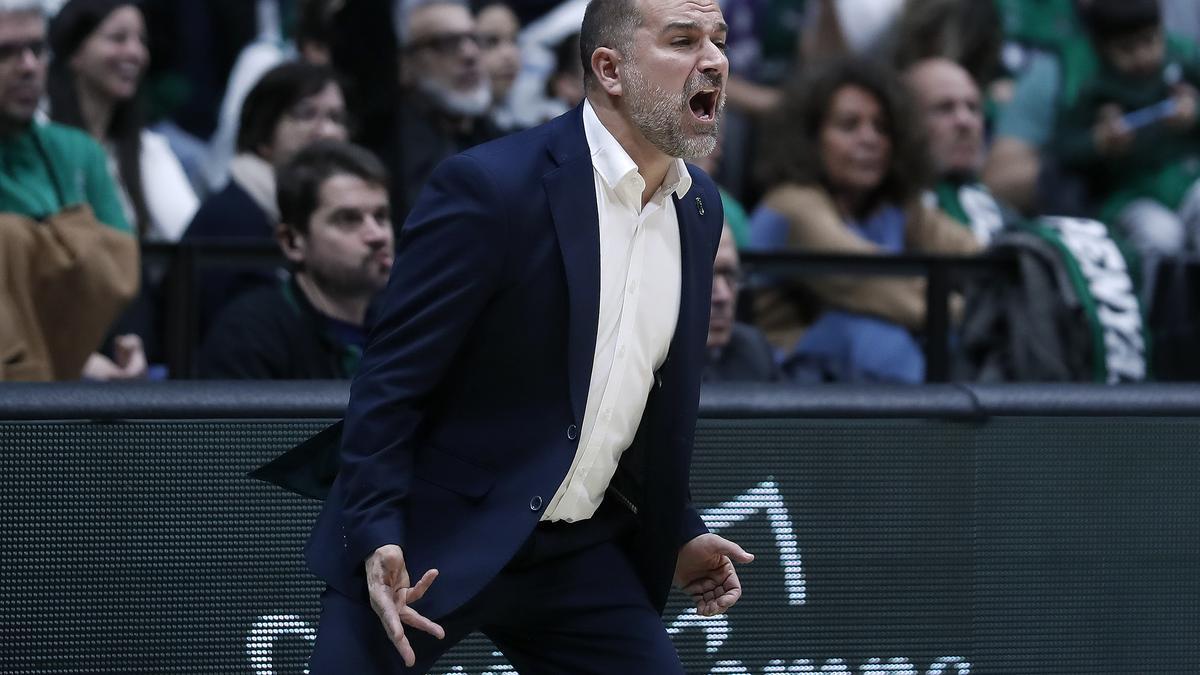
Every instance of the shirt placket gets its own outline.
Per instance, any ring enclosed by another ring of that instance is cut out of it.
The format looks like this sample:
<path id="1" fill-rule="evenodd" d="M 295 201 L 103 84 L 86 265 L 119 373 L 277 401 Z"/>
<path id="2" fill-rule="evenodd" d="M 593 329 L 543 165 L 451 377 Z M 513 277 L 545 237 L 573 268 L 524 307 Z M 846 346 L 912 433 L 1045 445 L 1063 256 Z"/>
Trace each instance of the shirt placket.
<path id="1" fill-rule="evenodd" d="M 623 284 L 622 305 L 619 311 L 617 334 L 613 352 L 609 378 L 605 386 L 592 435 L 579 469 L 580 486 L 584 488 L 589 500 L 598 495 L 592 495 L 590 476 L 598 465 L 608 462 L 600 462 L 613 439 L 612 411 L 617 399 L 620 395 L 629 369 L 628 356 L 628 344 L 634 331 L 642 290 L 642 276 L 645 246 L 645 220 L 654 209 L 640 214 L 633 212 L 633 232 L 629 249 L 629 263 L 625 272 Z"/>

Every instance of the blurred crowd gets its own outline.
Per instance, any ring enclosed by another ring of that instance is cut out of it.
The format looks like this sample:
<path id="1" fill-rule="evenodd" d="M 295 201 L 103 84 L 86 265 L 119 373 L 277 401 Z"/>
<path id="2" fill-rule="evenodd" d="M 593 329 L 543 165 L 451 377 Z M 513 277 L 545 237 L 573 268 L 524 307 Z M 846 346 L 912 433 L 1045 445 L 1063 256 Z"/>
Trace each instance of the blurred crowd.
<path id="1" fill-rule="evenodd" d="M 953 378 L 974 381 L 1130 381 L 1200 378 L 1196 250 L 1200 245 L 1200 6 L 1194 0 L 724 0 L 731 70 L 720 145 L 701 165 L 722 185 L 727 227 L 714 267 L 708 381 L 925 382 L 929 318 L 926 277 L 806 271 L 757 273 L 751 264 L 760 253 L 1003 257 L 1011 270 L 954 282 L 947 300 Z M 587 0 L 204 0 L 0 0 L 0 380 L 220 378 L 298 379 L 352 377 L 370 329 L 373 300 L 385 287 L 407 212 L 438 162 L 471 146 L 537 125 L 579 104 L 584 95 L 577 33 Z M 164 291 L 177 269 L 142 254 L 149 246 L 180 243 L 272 246 L 278 261 L 209 266 L 194 272 L 195 356 L 186 373 L 168 370 L 166 322 L 178 297 Z"/>

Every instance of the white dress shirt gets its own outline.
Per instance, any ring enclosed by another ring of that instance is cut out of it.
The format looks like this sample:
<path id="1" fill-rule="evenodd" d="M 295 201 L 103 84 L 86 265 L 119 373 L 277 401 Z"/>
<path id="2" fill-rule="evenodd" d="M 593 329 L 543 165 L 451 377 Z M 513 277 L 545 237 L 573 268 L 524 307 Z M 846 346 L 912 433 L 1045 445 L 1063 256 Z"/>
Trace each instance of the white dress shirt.
<path id="1" fill-rule="evenodd" d="M 677 216 L 671 194 L 681 197 L 691 188 L 691 178 L 682 159 L 674 160 L 662 184 L 643 209 L 641 201 L 645 183 L 634 162 L 601 122 L 588 102 L 583 105 L 584 129 L 594 168 L 594 184 L 599 220 L 600 262 L 600 296 L 597 338 L 584 418 L 579 444 L 569 472 L 543 514 L 542 520 L 574 522 L 592 517 L 602 501 L 623 452 L 628 448 L 638 429 L 655 373 L 666 358 L 677 321 L 680 303 L 681 257 Z"/>

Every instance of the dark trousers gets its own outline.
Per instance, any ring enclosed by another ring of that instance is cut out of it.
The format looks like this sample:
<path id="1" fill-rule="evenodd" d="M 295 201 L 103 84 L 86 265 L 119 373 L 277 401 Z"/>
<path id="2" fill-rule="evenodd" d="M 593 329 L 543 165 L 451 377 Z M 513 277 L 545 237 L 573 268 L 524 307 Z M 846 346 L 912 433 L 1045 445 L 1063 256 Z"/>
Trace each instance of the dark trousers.
<path id="1" fill-rule="evenodd" d="M 500 649 L 522 675 L 550 674 L 683 674 L 678 655 L 630 562 L 607 530 L 612 521 L 601 519 L 587 527 L 547 525 L 539 528 L 510 564 L 472 600 L 439 621 L 447 635 L 442 642 L 412 628 L 405 630 L 417 657 L 415 668 L 406 668 L 371 607 L 327 588 L 321 596 L 322 614 L 310 666 L 312 675 L 331 675 L 336 673 L 389 674 L 425 673 L 444 652 L 475 630 L 481 631 Z M 439 578 L 436 583 L 452 583 L 451 579 Z M 592 542 L 599 531 L 606 537 Z"/>

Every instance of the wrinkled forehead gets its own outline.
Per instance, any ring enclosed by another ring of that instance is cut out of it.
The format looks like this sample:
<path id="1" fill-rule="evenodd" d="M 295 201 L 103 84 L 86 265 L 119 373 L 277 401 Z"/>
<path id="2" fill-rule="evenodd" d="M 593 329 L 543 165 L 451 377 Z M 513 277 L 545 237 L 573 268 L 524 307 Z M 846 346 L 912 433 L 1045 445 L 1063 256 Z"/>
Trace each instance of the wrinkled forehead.
<path id="1" fill-rule="evenodd" d="M 643 19 L 642 28 L 657 33 L 679 26 L 693 26 L 706 31 L 725 32 L 727 28 L 720 6 L 715 0 L 639 0 L 639 8 Z"/>

